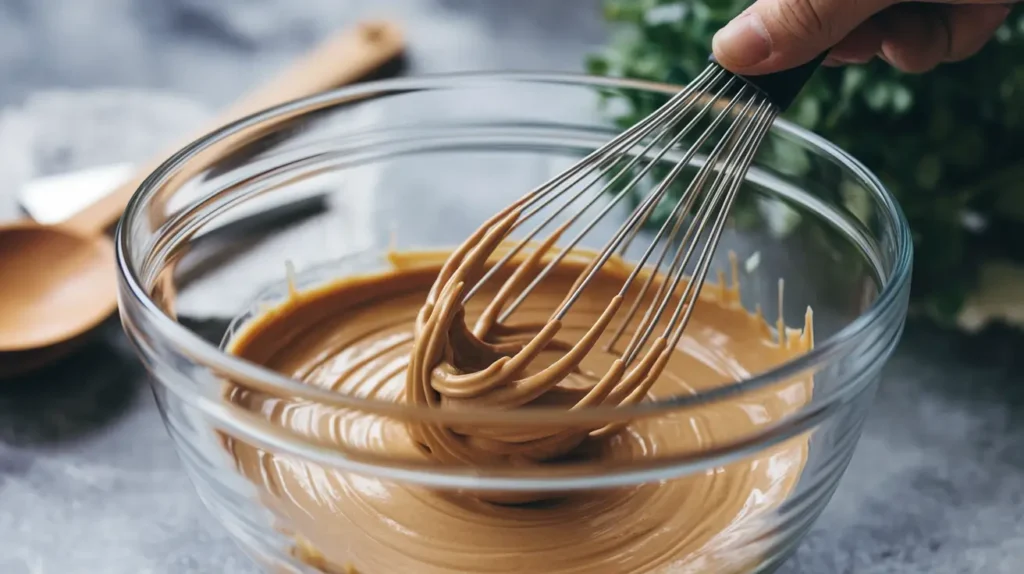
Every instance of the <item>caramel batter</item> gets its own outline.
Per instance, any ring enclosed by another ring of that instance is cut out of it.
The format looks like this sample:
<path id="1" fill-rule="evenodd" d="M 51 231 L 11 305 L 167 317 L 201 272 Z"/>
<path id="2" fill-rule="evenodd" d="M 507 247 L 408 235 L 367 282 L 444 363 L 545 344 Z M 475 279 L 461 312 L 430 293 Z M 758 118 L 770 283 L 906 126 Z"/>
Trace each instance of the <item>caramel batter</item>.
<path id="1" fill-rule="evenodd" d="M 490 256 L 496 245 L 484 245 L 474 253 L 469 242 L 453 254 L 425 253 L 394 256 L 392 271 L 348 279 L 299 295 L 246 325 L 228 345 L 228 351 L 312 385 L 351 395 L 442 408 L 562 406 L 568 409 L 633 402 L 697 393 L 758 374 L 809 350 L 813 342 L 809 310 L 803 329 L 771 328 L 759 312 L 751 313 L 740 307 L 738 276 L 705 285 L 687 328 L 678 341 L 653 340 L 628 370 L 615 363 L 636 325 L 629 325 L 613 352 L 604 349 L 613 327 L 586 341 L 611 306 L 627 310 L 638 294 L 617 297 L 630 268 L 618 260 L 604 266 L 555 328 L 550 318 L 586 267 L 587 258 L 563 260 L 503 325 L 488 302 L 508 300 L 499 290 L 515 271 L 538 263 L 520 260 L 484 285 L 462 309 L 461 295 L 480 278 L 480 262 Z M 395 573 L 515 572 L 578 573 L 744 572 L 760 558 L 758 547 L 736 548 L 736 539 L 748 535 L 793 491 L 807 458 L 807 439 L 793 439 L 728 466 L 666 482 L 610 490 L 561 493 L 494 493 L 442 491 L 340 472 L 290 456 L 266 452 L 229 437 L 225 442 L 241 473 L 259 488 L 263 501 L 298 539 L 298 555 L 324 572 Z M 427 460 L 492 468 L 508 465 L 556 465 L 571 461 L 597 465 L 700 452 L 747 437 L 807 404 L 812 392 L 811 378 L 801 378 L 700 408 L 601 428 L 560 428 L 424 425 L 263 394 L 231 385 L 226 396 L 231 403 L 308 438 L 400 460 Z"/>

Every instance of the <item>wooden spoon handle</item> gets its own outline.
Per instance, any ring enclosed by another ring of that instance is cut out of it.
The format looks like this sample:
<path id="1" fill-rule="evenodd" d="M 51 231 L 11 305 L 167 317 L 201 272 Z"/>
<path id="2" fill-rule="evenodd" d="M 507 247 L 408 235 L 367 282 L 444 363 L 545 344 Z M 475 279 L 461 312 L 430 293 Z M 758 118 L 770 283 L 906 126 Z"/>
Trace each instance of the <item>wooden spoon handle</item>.
<path id="1" fill-rule="evenodd" d="M 133 178 L 60 225 L 86 235 L 100 234 L 119 219 L 127 203 L 144 179 L 168 157 L 188 143 L 215 129 L 266 108 L 311 95 L 359 80 L 400 55 L 404 48 L 403 34 L 396 24 L 388 22 L 367 22 L 330 39 L 265 84 L 246 95 L 205 128 L 158 157 L 144 164 Z"/>

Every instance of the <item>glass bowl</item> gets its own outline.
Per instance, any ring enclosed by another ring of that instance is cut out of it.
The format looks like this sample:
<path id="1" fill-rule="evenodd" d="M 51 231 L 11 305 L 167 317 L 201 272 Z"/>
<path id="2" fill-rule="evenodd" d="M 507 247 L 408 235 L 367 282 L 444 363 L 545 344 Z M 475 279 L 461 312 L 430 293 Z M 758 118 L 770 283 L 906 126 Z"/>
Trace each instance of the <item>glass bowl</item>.
<path id="1" fill-rule="evenodd" d="M 778 567 L 827 504 L 853 452 L 882 370 L 901 335 L 907 307 L 912 251 L 907 223 L 892 197 L 869 171 L 831 143 L 781 120 L 776 123 L 754 161 L 715 257 L 716 269 L 738 268 L 743 306 L 763 309 L 767 323 L 802 324 L 808 306 L 813 309 L 814 349 L 784 364 L 721 388 L 614 409 L 516 411 L 429 409 L 310 387 L 227 353 L 225 347 L 244 324 L 290 296 L 342 277 L 384 271 L 391 252 L 453 248 L 492 214 L 615 136 L 634 102 L 663 102 L 677 87 L 642 82 L 561 75 L 467 75 L 376 81 L 312 97 L 259 113 L 193 142 L 157 169 L 141 186 L 126 210 L 117 234 L 122 324 L 150 372 L 160 411 L 201 499 L 253 558 L 274 572 L 606 572 L 764 572 Z M 751 424 L 724 440 L 696 441 L 695 446 L 595 469 L 584 464 L 548 468 L 427 464 L 353 444 L 342 450 L 323 437 L 268 423 L 268 418 L 224 399 L 228 388 L 243 389 L 305 416 L 336 416 L 367 424 L 397 416 L 440 424 L 529 425 L 612 422 L 645 417 L 675 417 L 681 428 L 714 435 L 716 421 L 703 414 L 713 406 L 732 409 Z M 409 504 L 446 504 L 479 493 L 559 492 L 572 497 L 664 488 L 674 483 L 683 489 L 685 503 L 624 516 L 598 510 L 587 524 L 531 518 L 455 532 L 451 523 L 424 524 L 381 502 L 401 494 Z M 743 472 L 749 487 L 727 504 L 711 500 L 699 484 L 731 472 Z M 632 562 L 627 539 L 686 550 L 659 567 Z M 791 407 L 776 416 L 764 416 L 764 401 L 785 396 Z M 554 523 L 559 541 L 545 545 L 520 532 L 542 533 Z M 728 519 L 714 528 L 701 520 L 710 503 Z M 613 209 L 601 225 L 615 229 L 627 212 Z M 795 381 L 812 384 L 810 394 L 785 395 Z M 360 504 L 336 504 L 341 492 L 359 492 Z M 447 562 L 427 557 L 438 544 L 447 552 Z M 585 246 L 598 247 L 609 234 L 597 231 Z M 558 560 L 576 555 L 572 566 Z"/>

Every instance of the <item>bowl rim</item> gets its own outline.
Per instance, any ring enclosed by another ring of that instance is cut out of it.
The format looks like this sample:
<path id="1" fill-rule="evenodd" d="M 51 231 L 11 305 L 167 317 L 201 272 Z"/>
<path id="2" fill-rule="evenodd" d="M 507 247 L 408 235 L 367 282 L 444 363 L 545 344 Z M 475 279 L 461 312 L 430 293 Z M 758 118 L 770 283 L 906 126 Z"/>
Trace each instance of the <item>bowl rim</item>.
<path id="1" fill-rule="evenodd" d="M 876 299 L 861 314 L 808 352 L 751 378 L 703 392 L 625 407 L 598 407 L 570 412 L 555 407 L 513 411 L 485 407 L 467 410 L 430 409 L 380 400 L 361 398 L 317 389 L 223 351 L 165 313 L 144 289 L 138 273 L 128 261 L 132 243 L 125 227 L 142 215 L 141 205 L 198 154 L 224 139 L 284 115 L 295 117 L 336 104 L 384 93 L 460 88 L 499 83 L 549 84 L 634 89 L 670 95 L 682 88 L 678 85 L 644 80 L 596 76 L 580 73 L 520 72 L 457 72 L 376 80 L 327 91 L 261 110 L 200 136 L 165 160 L 144 179 L 130 199 L 115 231 L 119 282 L 126 293 L 162 335 L 172 340 L 186 355 L 232 380 L 254 383 L 295 396 L 314 398 L 332 406 L 420 421 L 448 422 L 501 421 L 539 424 L 566 421 L 569 416 L 573 422 L 613 422 L 658 415 L 719 401 L 796 377 L 843 354 L 905 298 L 912 271 L 913 245 L 909 224 L 899 204 L 882 182 L 862 163 L 828 140 L 785 119 L 776 118 L 770 131 L 787 135 L 811 150 L 837 162 L 872 193 L 895 232 L 894 264 Z"/>

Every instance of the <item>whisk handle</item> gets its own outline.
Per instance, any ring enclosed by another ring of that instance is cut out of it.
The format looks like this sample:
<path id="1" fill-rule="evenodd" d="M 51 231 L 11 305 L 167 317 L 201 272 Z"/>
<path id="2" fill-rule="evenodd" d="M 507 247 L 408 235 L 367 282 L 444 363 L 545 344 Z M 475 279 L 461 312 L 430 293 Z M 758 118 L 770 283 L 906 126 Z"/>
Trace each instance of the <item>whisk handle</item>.
<path id="1" fill-rule="evenodd" d="M 737 76 L 765 94 L 771 102 L 782 111 L 786 110 L 794 101 L 804 86 L 826 58 L 827 52 L 802 65 L 778 72 L 754 76 Z M 717 64 L 719 64 L 712 53 L 709 60 Z"/>

